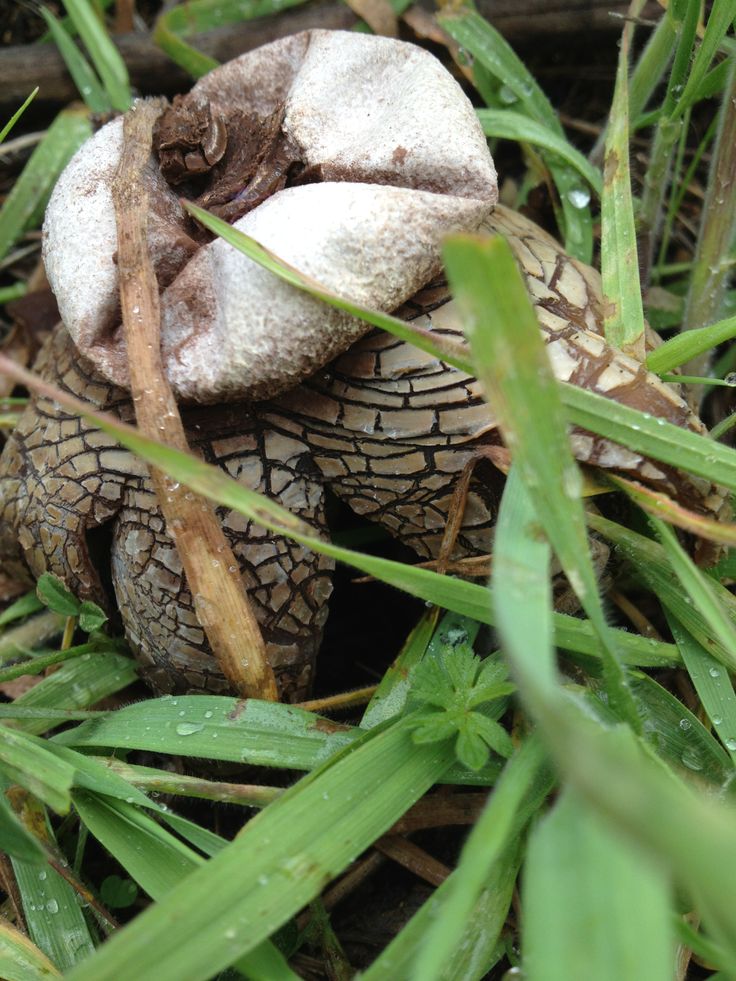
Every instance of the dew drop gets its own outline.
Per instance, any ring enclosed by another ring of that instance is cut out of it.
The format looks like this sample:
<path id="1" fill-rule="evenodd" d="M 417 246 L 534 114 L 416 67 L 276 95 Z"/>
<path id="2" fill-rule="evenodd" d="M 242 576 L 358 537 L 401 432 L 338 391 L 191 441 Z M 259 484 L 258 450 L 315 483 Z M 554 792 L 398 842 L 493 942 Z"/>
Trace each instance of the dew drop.
<path id="1" fill-rule="evenodd" d="M 577 209 L 583 209 L 590 203 L 590 192 L 585 188 L 581 187 L 571 189 L 567 194 L 567 199 L 572 206 Z"/>
<path id="2" fill-rule="evenodd" d="M 686 750 L 682 755 L 681 760 L 684 766 L 694 771 L 698 771 L 702 769 L 702 762 L 698 754 L 690 750 Z"/>
<path id="3" fill-rule="evenodd" d="M 183 722 L 176 725 L 176 733 L 181 736 L 187 736 L 201 731 L 205 728 L 203 724 L 189 723 Z"/>

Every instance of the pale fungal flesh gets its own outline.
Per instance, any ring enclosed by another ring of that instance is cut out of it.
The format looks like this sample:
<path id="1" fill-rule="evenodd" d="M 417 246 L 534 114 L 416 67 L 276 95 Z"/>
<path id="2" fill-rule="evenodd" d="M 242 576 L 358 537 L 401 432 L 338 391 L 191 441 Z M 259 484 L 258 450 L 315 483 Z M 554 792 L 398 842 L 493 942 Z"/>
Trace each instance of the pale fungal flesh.
<path id="1" fill-rule="evenodd" d="M 450 231 L 475 230 L 497 200 L 496 176 L 481 128 L 463 91 L 433 56 L 419 48 L 394 40 L 340 32 L 308 31 L 248 53 L 209 74 L 193 88 L 192 100 L 208 99 L 213 110 L 248 112 L 263 120 L 281 111 L 280 130 L 305 170 L 318 175 L 320 182 L 282 188 L 234 224 L 290 263 L 360 304 L 394 310 L 440 271 L 440 242 Z M 173 279 L 162 294 L 162 348 L 168 376 L 178 397 L 202 402 L 270 396 L 299 382 L 366 332 L 365 324 L 323 306 L 281 281 L 219 240 L 198 248 L 185 229 L 185 214 L 152 155 L 146 179 L 151 200 L 150 247 L 155 264 Z M 121 153 L 122 120 L 114 120 L 81 149 L 58 182 L 48 208 L 44 228 L 44 259 L 63 319 L 78 348 L 108 380 L 125 385 L 127 374 L 117 303 L 116 230 L 110 187 Z"/>
<path id="2" fill-rule="evenodd" d="M 237 223 L 307 273 L 358 301 L 391 310 L 440 334 L 462 338 L 462 325 L 438 268 L 439 243 L 447 231 L 464 227 L 506 236 L 522 270 L 557 377 L 699 433 L 704 429 L 677 392 L 603 340 L 601 280 L 595 271 L 569 258 L 552 238 L 528 220 L 495 204 L 495 172 L 469 105 L 453 82 L 427 53 L 387 40 L 313 31 L 255 51 L 207 76 L 195 86 L 197 105 L 222 106 L 241 99 L 264 118 L 274 115 L 304 151 L 304 167 L 319 167 L 323 182 L 281 188 Z M 438 556 L 458 476 L 479 451 L 502 442 L 478 381 L 404 342 L 356 324 L 275 280 L 222 242 L 195 243 L 177 198 L 152 157 L 147 176 L 152 206 L 148 239 L 162 279 L 163 347 L 169 375 L 184 400 L 218 404 L 185 406 L 184 420 L 193 450 L 243 483 L 283 504 L 325 537 L 324 493 L 328 489 L 428 560 Z M 201 628 L 215 611 L 195 607 L 144 465 L 95 427 L 41 397 L 33 399 L 4 448 L 0 470 L 0 553 L 8 570 L 55 573 L 79 596 L 113 606 L 89 546 L 89 532 L 107 525 L 111 540 L 111 580 L 126 634 L 151 684 L 160 691 L 228 690 Z M 108 184 L 120 153 L 120 123 L 106 126 L 73 160 L 53 197 L 46 223 L 45 257 L 64 318 L 43 354 L 38 369 L 57 385 L 129 421 L 135 414 L 125 389 L 125 360 L 118 323 L 114 222 Z M 255 605 L 282 694 L 294 701 L 309 691 L 331 589 L 332 562 L 223 508 L 222 522 Z M 721 489 L 589 433 L 573 430 L 570 443 L 578 460 L 634 477 L 701 513 L 719 514 L 725 502 Z M 475 470 L 452 559 L 488 554 L 504 477 L 487 459 Z M 394 119 L 394 92 L 381 96 L 381 77 L 411 106 L 411 118 Z M 201 153 L 217 158 L 220 133 L 215 127 Z M 415 86 L 433 94 L 434 104 L 412 102 Z M 359 150 L 367 131 L 372 152 Z"/>

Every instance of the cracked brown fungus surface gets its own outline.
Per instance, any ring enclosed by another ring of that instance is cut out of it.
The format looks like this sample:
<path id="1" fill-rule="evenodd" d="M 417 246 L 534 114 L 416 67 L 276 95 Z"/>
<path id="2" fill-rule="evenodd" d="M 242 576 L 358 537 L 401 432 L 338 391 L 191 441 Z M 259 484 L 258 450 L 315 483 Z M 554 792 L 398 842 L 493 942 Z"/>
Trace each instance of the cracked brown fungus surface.
<path id="1" fill-rule="evenodd" d="M 698 432 L 705 431 L 678 392 L 603 340 L 601 283 L 597 272 L 569 258 L 551 237 L 524 218 L 496 205 L 495 172 L 482 134 L 463 92 L 430 54 L 408 44 L 370 36 L 312 31 L 260 48 L 210 73 L 160 118 L 146 178 L 151 204 L 149 243 L 161 286 L 162 348 L 167 374 L 181 402 L 191 449 L 244 484 L 273 498 L 327 537 L 323 498 L 326 488 L 426 559 L 437 558 L 456 480 L 480 447 L 501 442 L 476 379 L 408 345 L 323 306 L 264 271 L 221 240 L 209 241 L 188 219 L 178 200 L 182 194 L 220 214 L 303 271 L 359 303 L 392 311 L 442 335 L 462 337 L 461 323 L 441 277 L 438 248 L 445 234 L 460 229 L 507 236 L 524 275 L 556 377 Z M 78 596 L 110 604 L 86 543 L 88 530 L 110 524 L 112 584 L 128 638 L 150 683 L 160 691 L 228 690 L 206 643 L 173 541 L 167 533 L 145 465 L 96 428 L 40 396 L 33 400 L 4 449 L 0 479 L 0 545 L 6 561 L 37 576 L 47 570 L 62 578 Z M 108 187 L 120 154 L 122 126 L 114 120 L 81 149 L 58 183 L 45 224 L 45 260 L 63 319 L 36 366 L 47 379 L 127 421 L 133 420 L 117 297 L 114 215 Z M 309 690 L 331 590 L 332 562 L 224 508 L 219 514 L 256 610 L 284 699 L 302 699 Z M 632 476 L 703 513 L 718 513 L 724 498 L 718 488 L 588 433 L 572 431 L 572 447 L 578 460 Z M 503 477 L 486 464 L 473 478 L 453 558 L 488 553 Z"/>

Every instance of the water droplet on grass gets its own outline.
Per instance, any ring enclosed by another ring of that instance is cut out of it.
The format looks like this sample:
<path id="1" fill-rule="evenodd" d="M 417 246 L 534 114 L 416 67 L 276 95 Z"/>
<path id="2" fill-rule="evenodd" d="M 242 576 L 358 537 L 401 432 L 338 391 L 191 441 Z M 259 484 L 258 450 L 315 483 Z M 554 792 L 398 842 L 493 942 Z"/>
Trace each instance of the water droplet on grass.
<path id="1" fill-rule="evenodd" d="M 189 723 L 183 722 L 176 725 L 176 733 L 181 736 L 187 736 L 201 731 L 205 728 L 203 724 Z"/>

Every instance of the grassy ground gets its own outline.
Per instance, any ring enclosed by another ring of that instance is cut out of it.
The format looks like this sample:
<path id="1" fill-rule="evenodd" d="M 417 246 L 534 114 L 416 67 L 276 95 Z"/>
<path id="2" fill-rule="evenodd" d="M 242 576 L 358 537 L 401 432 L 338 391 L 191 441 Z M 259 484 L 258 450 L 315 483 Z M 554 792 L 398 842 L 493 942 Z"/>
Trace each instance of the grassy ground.
<path id="1" fill-rule="evenodd" d="M 0 683 L 62 666 L 2 706 L 0 830 L 6 897 L 0 923 L 0 977 L 27 979 L 63 974 L 73 979 L 206 979 L 228 970 L 256 979 L 349 978 L 358 966 L 366 979 L 639 979 L 736 977 L 736 811 L 732 800 L 736 742 L 736 602 L 732 594 L 736 529 L 621 484 L 586 510 L 565 431 L 570 421 L 735 491 L 736 455 L 729 445 L 730 384 L 716 388 L 705 406 L 712 436 L 690 434 L 650 416 L 553 382 L 530 303 L 505 242 L 457 238 L 446 243 L 447 276 L 466 313 L 473 372 L 482 379 L 514 457 L 499 515 L 489 587 L 418 569 L 388 557 L 307 540 L 343 563 L 411 595 L 396 614 L 414 625 L 395 661 L 358 708 L 343 698 L 339 725 L 310 709 L 211 696 L 145 697 L 123 645 L 105 633 L 101 615 L 49 580 L 0 615 Z M 439 13 L 490 139 L 504 155 L 511 140 L 522 148 L 513 204 L 532 206 L 546 187 L 551 219 L 571 256 L 600 265 L 607 298 L 608 342 L 636 352 L 647 316 L 673 338 L 648 357 L 650 370 L 726 379 L 736 365 L 731 275 L 736 227 L 736 1 L 716 0 L 705 17 L 697 0 L 671 1 L 655 25 L 633 26 L 641 5 L 634 0 L 619 51 L 614 98 L 596 145 L 574 146 L 553 105 L 523 64 L 489 25 L 469 10 Z M 0 210 L 0 256 L 22 247 L 62 166 L 89 131 L 88 113 L 68 108 L 50 126 Z M 48 27 L 71 61 L 90 110 L 125 109 L 131 100 L 126 74 L 95 14 L 82 0 L 68 1 L 69 29 L 47 16 Z M 260 500 L 221 474 L 142 437 L 115 430 L 120 440 L 202 494 L 263 520 Z M 209 67 L 181 38 L 190 23 L 176 6 L 157 30 L 165 49 L 196 76 Z M 576 589 L 584 615 L 566 618 L 552 609 L 549 567 L 553 551 Z M 600 593 L 587 549 L 588 526 L 614 547 L 607 598 Z M 696 566 L 685 546 L 700 534 L 723 545 L 716 566 Z M 253 257 L 308 289 L 242 236 L 214 227 Z M 201 28 L 214 13 L 209 0 L 195 0 L 189 13 Z M 327 671 L 322 683 L 358 685 L 370 678 Z M 271 506 L 267 521 L 298 536 L 288 515 Z M 3 303 L 27 290 L 21 276 L 0 289 Z M 386 316 L 355 311 L 388 331 L 402 328 Z M 86 55 L 68 39 L 78 30 Z M 224 2 L 220 16 L 243 15 Z"/>

